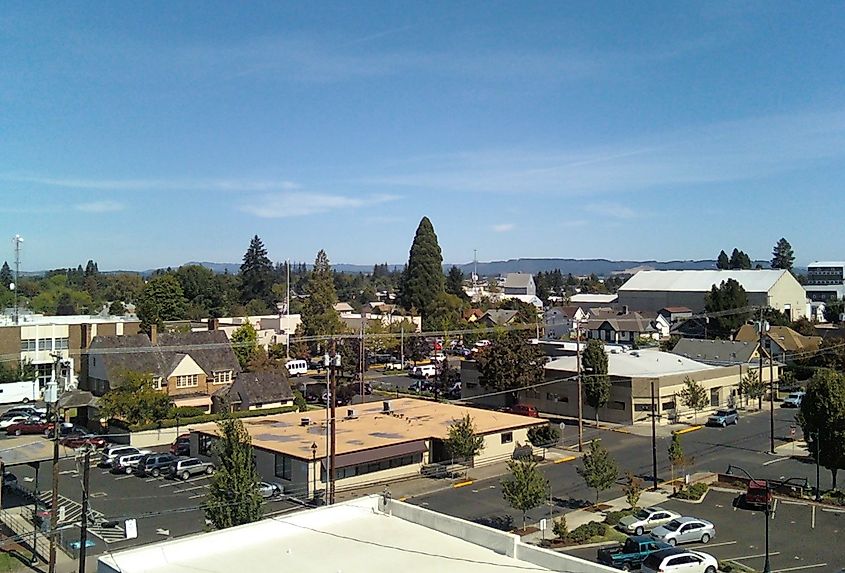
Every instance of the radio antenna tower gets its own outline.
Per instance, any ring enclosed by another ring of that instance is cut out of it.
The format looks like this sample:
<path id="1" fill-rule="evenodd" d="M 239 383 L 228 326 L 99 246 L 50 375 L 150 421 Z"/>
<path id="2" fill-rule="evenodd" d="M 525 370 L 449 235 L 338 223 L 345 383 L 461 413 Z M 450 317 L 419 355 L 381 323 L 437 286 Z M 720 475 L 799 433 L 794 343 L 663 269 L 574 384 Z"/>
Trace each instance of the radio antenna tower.
<path id="1" fill-rule="evenodd" d="M 17 233 L 13 238 L 15 253 L 15 267 L 14 282 L 11 286 L 14 294 L 14 324 L 19 324 L 19 315 L 17 299 L 18 284 L 19 280 L 20 256 L 21 243 L 25 240 Z"/>

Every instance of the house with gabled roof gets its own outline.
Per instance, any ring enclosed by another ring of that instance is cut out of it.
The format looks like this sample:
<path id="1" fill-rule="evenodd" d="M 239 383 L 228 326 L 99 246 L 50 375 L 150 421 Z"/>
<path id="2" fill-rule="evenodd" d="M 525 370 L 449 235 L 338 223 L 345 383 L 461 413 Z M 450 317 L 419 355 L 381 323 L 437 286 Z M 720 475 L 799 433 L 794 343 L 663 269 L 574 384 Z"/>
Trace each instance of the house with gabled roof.
<path id="1" fill-rule="evenodd" d="M 253 372 L 242 372 L 237 375 L 234 382 L 230 385 L 226 385 L 215 391 L 212 397 L 213 410 L 217 412 L 229 411 L 269 409 L 294 405 L 294 396 L 287 377 L 282 370 Z"/>
<path id="2" fill-rule="evenodd" d="M 771 326 L 763 339 L 763 347 L 767 354 L 771 354 L 774 360 L 787 364 L 793 363 L 797 359 L 814 352 L 820 347 L 822 340 L 821 336 L 805 336 L 786 326 Z M 755 342 L 759 341 L 759 334 L 755 325 L 745 324 L 740 328 L 735 337 L 737 341 Z"/>
<path id="3" fill-rule="evenodd" d="M 212 392 L 223 386 L 231 384 L 241 369 L 225 332 L 219 331 L 207 331 L 163 334 L 159 336 L 154 326 L 150 336 L 143 334 L 124 336 L 97 336 L 92 340 L 88 355 L 88 389 L 97 396 L 121 385 L 124 374 L 128 372 L 137 372 L 151 375 L 156 388 L 168 394 L 177 406 L 191 406 L 210 409 Z"/>

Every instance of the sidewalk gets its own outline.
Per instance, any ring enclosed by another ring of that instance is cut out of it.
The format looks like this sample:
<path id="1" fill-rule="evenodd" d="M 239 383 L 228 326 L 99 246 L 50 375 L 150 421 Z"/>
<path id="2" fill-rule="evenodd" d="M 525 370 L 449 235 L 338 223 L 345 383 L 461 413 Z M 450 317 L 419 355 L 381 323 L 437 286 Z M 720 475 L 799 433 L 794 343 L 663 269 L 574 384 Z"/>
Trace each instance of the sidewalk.
<path id="1" fill-rule="evenodd" d="M 776 446 L 775 449 L 775 455 L 785 457 L 805 458 L 810 457 L 810 455 L 807 442 L 799 439 Z"/>

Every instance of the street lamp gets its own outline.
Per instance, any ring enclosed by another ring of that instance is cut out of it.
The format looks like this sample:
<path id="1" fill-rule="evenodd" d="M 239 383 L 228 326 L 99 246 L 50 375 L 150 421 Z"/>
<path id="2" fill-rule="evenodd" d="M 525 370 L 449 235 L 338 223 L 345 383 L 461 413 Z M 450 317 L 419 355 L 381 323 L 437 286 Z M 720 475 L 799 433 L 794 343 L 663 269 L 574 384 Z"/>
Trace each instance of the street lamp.
<path id="1" fill-rule="evenodd" d="M 318 447 L 316 442 L 312 442 L 311 448 L 312 454 L 312 474 L 313 472 L 312 481 L 312 499 L 316 499 L 316 487 L 317 473 L 316 458 L 316 454 Z"/>
<path id="2" fill-rule="evenodd" d="M 727 471 L 727 475 L 733 475 L 733 471 L 737 470 L 744 474 L 750 481 L 762 481 L 765 485 L 766 493 L 765 508 L 764 512 L 765 520 L 765 560 L 763 573 L 771 573 L 769 549 L 769 525 L 771 505 L 770 497 L 771 495 L 771 491 L 768 480 L 756 480 L 744 469 L 737 466 L 729 465 Z"/>

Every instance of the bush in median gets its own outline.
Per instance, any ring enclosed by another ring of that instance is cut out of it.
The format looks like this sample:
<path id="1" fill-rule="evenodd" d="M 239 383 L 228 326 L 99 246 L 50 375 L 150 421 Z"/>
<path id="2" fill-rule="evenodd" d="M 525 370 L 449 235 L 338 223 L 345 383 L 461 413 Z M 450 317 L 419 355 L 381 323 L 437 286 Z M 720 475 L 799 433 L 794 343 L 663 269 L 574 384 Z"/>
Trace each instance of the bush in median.
<path id="1" fill-rule="evenodd" d="M 595 537 L 603 537 L 606 533 L 607 527 L 604 523 L 596 522 L 588 522 L 578 527 L 569 533 L 567 541 L 577 544 L 584 543 Z"/>
<path id="2" fill-rule="evenodd" d="M 709 485 L 705 483 L 697 483 L 675 493 L 673 496 L 678 499 L 698 501 L 702 498 L 709 489 Z"/>

